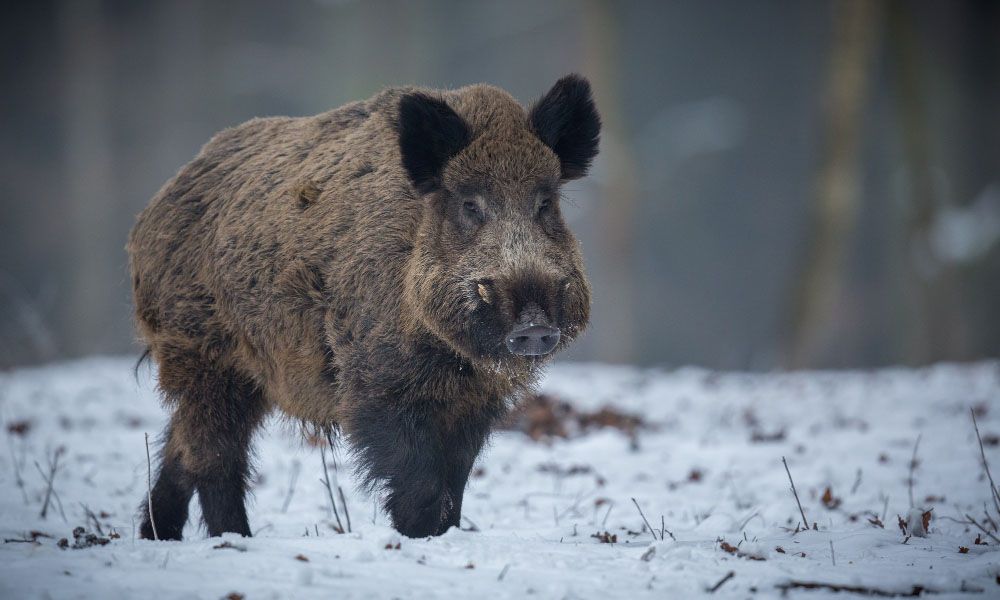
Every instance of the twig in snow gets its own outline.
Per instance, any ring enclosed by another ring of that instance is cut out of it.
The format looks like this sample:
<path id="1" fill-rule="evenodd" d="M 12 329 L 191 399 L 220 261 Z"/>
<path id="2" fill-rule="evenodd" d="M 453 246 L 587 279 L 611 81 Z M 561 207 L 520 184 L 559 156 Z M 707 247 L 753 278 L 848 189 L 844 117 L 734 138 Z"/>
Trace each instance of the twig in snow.
<path id="1" fill-rule="evenodd" d="M 791 486 L 792 491 L 799 509 L 803 520 L 803 524 L 804 528 L 808 530 L 809 526 L 804 511 L 802 507 L 788 466 L 785 457 L 782 457 L 783 464 L 789 479 Z"/>
<path id="2" fill-rule="evenodd" d="M 47 457 L 47 461 L 49 469 L 47 475 L 36 460 L 34 464 L 47 485 L 46 491 L 40 516 L 44 520 L 47 516 L 47 512 L 52 499 L 55 497 L 59 505 L 60 512 L 64 521 L 66 521 L 65 515 L 62 510 L 61 504 L 54 490 L 54 479 L 59 467 L 59 459 L 65 450 L 61 446 L 54 451 L 51 457 Z"/>
<path id="3" fill-rule="evenodd" d="M 981 452 L 981 455 L 984 469 L 988 478 L 990 485 L 991 496 L 998 514 L 1000 514 L 1000 492 L 995 484 L 990 471 L 986 457 L 982 440 L 979 430 L 974 410 L 970 409 Z"/>
<path id="4" fill-rule="evenodd" d="M 10 452 L 15 475 L 15 482 L 21 493 L 25 505 L 30 504 L 25 487 L 25 483 L 21 474 L 21 466 L 16 456 L 14 449 L 13 437 L 8 437 L 8 445 Z"/>
<path id="5" fill-rule="evenodd" d="M 646 526 L 649 530 L 655 541 L 657 541 L 656 531 L 651 527 L 648 521 L 642 511 L 641 508 L 635 498 L 630 498 L 636 507 Z"/>
<path id="6" fill-rule="evenodd" d="M 785 595 L 792 589 L 823 590 L 853 593 L 865 596 L 884 597 L 919 597 L 924 593 L 930 594 L 939 592 L 920 585 L 913 585 L 910 591 L 893 591 L 877 588 L 858 585 L 846 585 L 821 582 L 792 580 L 775 586 Z"/>
<path id="7" fill-rule="evenodd" d="M 149 449 L 149 438 L 148 433 L 145 433 L 145 444 L 147 459 L 147 506 L 151 527 L 153 531 L 154 540 L 159 542 L 158 532 L 156 526 L 154 517 L 151 490 L 151 461 Z"/>
<path id="8" fill-rule="evenodd" d="M 850 493 L 852 496 L 856 492 L 860 485 L 862 481 L 862 475 L 863 473 L 861 468 L 857 468 L 856 477 L 854 484 L 852 486 Z"/>
<path id="9" fill-rule="evenodd" d="M 462 519 L 468 522 L 469 528 L 465 531 L 471 531 L 476 532 L 480 531 L 479 527 L 469 518 L 465 515 L 462 515 Z"/>
<path id="10" fill-rule="evenodd" d="M 709 593 L 715 593 L 719 589 L 727 582 L 735 576 L 735 571 L 729 571 L 726 575 L 710 588 L 706 590 Z"/>
<path id="11" fill-rule="evenodd" d="M 294 493 L 299 473 L 301 468 L 301 464 L 298 460 L 294 460 L 292 466 L 292 472 L 290 478 L 289 488 L 282 505 L 281 512 L 286 513 Z"/>
<path id="12" fill-rule="evenodd" d="M 759 512 L 755 511 L 747 517 L 741 524 L 739 528 L 739 532 L 743 532 L 745 528 L 748 524 L 754 517 L 758 516 Z"/>
<path id="13" fill-rule="evenodd" d="M 832 540 L 829 540 L 830 549 L 831 553 L 831 558 L 832 566 L 836 566 L 835 554 L 833 545 Z"/>
<path id="14" fill-rule="evenodd" d="M 606 529 L 606 524 L 610 514 L 615 505 L 613 501 L 610 501 L 607 511 L 602 521 L 601 529 L 602 528 Z"/>
<path id="15" fill-rule="evenodd" d="M 1000 544 L 1000 539 L 995 535 L 989 531 L 982 525 L 972 517 L 967 514 L 963 516 L 965 516 L 969 523 L 973 524 L 997 543 Z"/>
<path id="16" fill-rule="evenodd" d="M 664 537 L 664 533 L 671 536 L 672 540 L 677 541 L 673 533 L 665 528 L 665 520 L 663 515 L 661 513 L 661 540 L 665 539 Z"/>
<path id="17" fill-rule="evenodd" d="M 909 496 L 909 505 L 911 509 L 915 507 L 913 495 L 914 471 L 917 465 L 917 452 L 922 436 L 922 432 L 917 438 L 914 446 L 911 460 L 909 466 L 908 488 Z"/>
<path id="18" fill-rule="evenodd" d="M 347 524 L 347 530 L 349 533 L 353 531 L 352 530 L 351 522 L 347 505 L 343 491 L 341 486 L 338 484 L 338 493 L 345 513 L 345 517 Z"/>
<path id="19" fill-rule="evenodd" d="M 500 572 L 497 578 L 497 581 L 502 581 L 509 569 L 510 565 L 509 563 L 506 563 Z"/>
<path id="20" fill-rule="evenodd" d="M 93 521 L 96 531 L 99 535 L 104 536 L 103 530 L 96 514 L 91 511 L 87 505 L 81 502 L 80 504 L 84 511 L 86 517 L 88 521 Z"/>
<path id="21" fill-rule="evenodd" d="M 325 455 L 325 449 L 321 444 L 320 448 L 322 465 L 324 474 L 324 479 L 320 480 L 326 488 L 333 514 L 337 522 L 337 527 L 336 529 L 338 533 L 344 533 L 345 531 L 340 518 L 329 477 Z"/>

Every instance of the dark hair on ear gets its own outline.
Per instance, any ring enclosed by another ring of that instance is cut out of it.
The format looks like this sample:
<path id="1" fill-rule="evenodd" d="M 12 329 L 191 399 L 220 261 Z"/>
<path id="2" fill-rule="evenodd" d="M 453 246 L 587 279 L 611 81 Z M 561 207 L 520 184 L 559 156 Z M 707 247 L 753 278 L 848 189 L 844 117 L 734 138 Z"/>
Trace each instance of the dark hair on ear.
<path id="1" fill-rule="evenodd" d="M 598 150 L 601 122 L 594 103 L 589 82 L 579 75 L 571 74 L 559 79 L 545 96 L 534 104 L 530 112 L 529 120 L 531 128 L 540 139 L 555 152 L 561 162 L 561 179 L 566 180 L 576 179 L 585 176 Z"/>
<path id="2" fill-rule="evenodd" d="M 466 122 L 443 101 L 423 93 L 418 92 L 404 95 L 399 102 L 398 132 L 402 163 L 413 185 L 423 194 L 439 188 L 441 173 L 447 161 L 464 148 L 471 141 L 471 133 Z"/>

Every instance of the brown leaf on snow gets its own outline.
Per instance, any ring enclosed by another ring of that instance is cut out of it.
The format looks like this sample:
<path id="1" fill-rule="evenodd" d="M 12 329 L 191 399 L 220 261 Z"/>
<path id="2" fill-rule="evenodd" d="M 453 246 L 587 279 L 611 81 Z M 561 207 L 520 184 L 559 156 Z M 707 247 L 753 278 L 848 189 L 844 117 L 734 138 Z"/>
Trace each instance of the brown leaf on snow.
<path id="1" fill-rule="evenodd" d="M 781 546 L 777 546 L 775 549 L 776 552 L 780 553 L 785 554 L 786 552 Z"/>
<path id="2" fill-rule="evenodd" d="M 309 562 L 309 558 L 302 554 L 299 554 L 294 557 L 294 559 L 303 562 Z"/>
<path id="3" fill-rule="evenodd" d="M 903 534 L 903 535 L 907 535 L 907 531 L 906 522 L 902 517 L 897 515 L 898 521 L 898 525 Z"/>
<path id="4" fill-rule="evenodd" d="M 740 551 L 738 546 L 734 546 L 725 541 L 723 538 L 719 540 L 720 549 L 728 553 L 741 558 L 745 558 L 750 560 L 761 561 L 765 560 L 764 557 Z"/>
<path id="5" fill-rule="evenodd" d="M 823 506 L 830 510 L 835 510 L 842 504 L 842 500 L 834 496 L 830 487 L 828 485 L 820 499 Z"/>
<path id="6" fill-rule="evenodd" d="M 570 404 L 547 394 L 534 394 L 524 399 L 505 424 L 501 426 L 502 429 L 520 431 L 536 441 L 557 437 L 565 438 L 597 428 L 614 428 L 632 436 L 645 425 L 641 417 L 625 413 L 611 407 L 605 407 L 595 412 L 580 412 Z"/>
<path id="7" fill-rule="evenodd" d="M 962 554 L 966 554 L 969 552 L 969 548 L 968 547 L 960 546 L 958 550 L 959 553 Z"/>
<path id="8" fill-rule="evenodd" d="M 617 543 L 617 534 L 611 534 L 606 531 L 602 533 L 600 532 L 591 535 L 592 538 L 598 539 L 600 543 L 605 543 L 612 544 Z"/>
<path id="9" fill-rule="evenodd" d="M 23 437 L 30 432 L 32 425 L 30 421 L 26 420 L 20 420 L 16 421 L 12 421 L 7 424 L 7 430 L 9 434 Z"/>
<path id="10" fill-rule="evenodd" d="M 987 542 L 983 541 L 981 537 L 981 534 L 977 534 L 977 536 L 973 543 L 976 545 L 988 545 Z"/>
<path id="11" fill-rule="evenodd" d="M 931 521 L 932 517 L 932 509 L 923 513 L 921 517 L 924 531 L 929 531 L 929 525 Z"/>

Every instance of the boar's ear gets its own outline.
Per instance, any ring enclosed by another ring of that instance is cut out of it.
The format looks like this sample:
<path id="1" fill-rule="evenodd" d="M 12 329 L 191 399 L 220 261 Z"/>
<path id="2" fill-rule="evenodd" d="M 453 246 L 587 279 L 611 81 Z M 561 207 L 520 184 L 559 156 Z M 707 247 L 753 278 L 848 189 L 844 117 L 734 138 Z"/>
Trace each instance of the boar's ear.
<path id="1" fill-rule="evenodd" d="M 545 96 L 531 108 L 529 120 L 531 128 L 540 139 L 556 153 L 561 162 L 561 178 L 567 181 L 585 176 L 596 153 L 597 155 L 601 123 L 593 99 L 589 82 L 581 76 L 573 74 L 560 79 Z"/>
<path id="2" fill-rule="evenodd" d="M 440 175 L 446 163 L 469 143 L 471 136 L 468 124 L 442 100 L 420 93 L 411 93 L 402 97 L 399 104 L 399 142 L 403 165 L 413 185 L 421 192 L 426 193 L 440 187 Z"/>

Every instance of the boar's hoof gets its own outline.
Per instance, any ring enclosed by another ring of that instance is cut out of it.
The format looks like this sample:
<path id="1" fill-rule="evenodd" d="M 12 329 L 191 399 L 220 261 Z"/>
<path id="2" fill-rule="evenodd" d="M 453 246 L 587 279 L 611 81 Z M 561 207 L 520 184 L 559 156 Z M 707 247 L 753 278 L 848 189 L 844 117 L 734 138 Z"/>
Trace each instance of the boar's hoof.
<path id="1" fill-rule="evenodd" d="M 397 502 L 389 508 L 395 528 L 402 534 L 411 538 L 420 538 L 441 535 L 449 528 L 450 524 L 447 515 L 451 505 L 451 501 L 447 493 L 442 493 L 419 504 L 412 502 Z"/>

